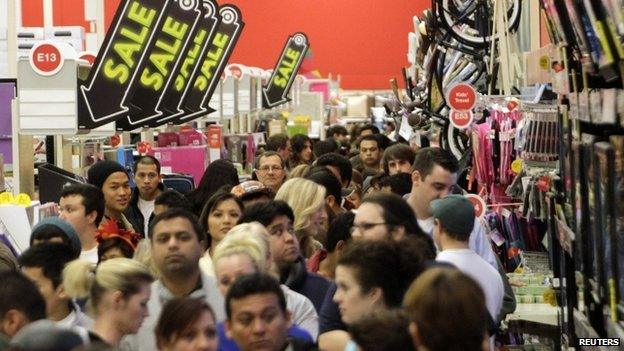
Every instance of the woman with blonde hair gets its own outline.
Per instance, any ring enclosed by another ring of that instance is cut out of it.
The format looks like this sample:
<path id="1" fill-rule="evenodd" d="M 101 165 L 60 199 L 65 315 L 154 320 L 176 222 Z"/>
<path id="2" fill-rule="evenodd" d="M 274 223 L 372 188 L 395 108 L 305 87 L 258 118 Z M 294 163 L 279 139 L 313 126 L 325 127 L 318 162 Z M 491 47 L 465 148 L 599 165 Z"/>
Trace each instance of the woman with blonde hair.
<path id="1" fill-rule="evenodd" d="M 92 330 L 88 331 L 91 342 L 103 342 L 117 348 L 123 335 L 136 333 L 141 325 L 145 317 L 148 316 L 147 303 L 150 297 L 150 285 L 153 279 L 147 267 L 141 263 L 127 258 L 113 258 L 100 263 L 97 267 L 86 261 L 76 260 L 69 263 L 63 271 L 63 282 L 67 295 L 73 298 L 88 298 L 89 307 L 95 319 Z"/>
<path id="2" fill-rule="evenodd" d="M 287 181 L 281 186 L 275 197 L 275 200 L 281 200 L 286 202 L 292 209 L 295 217 L 294 226 L 296 236 L 299 242 L 301 253 L 306 258 L 311 257 L 315 251 L 322 248 L 321 242 L 325 235 L 323 228 L 324 221 L 327 217 L 325 206 L 325 201 L 326 191 L 324 187 L 310 180 L 299 178 L 295 178 Z"/>
<path id="3" fill-rule="evenodd" d="M 434 267 L 421 274 L 411 285 L 405 295 L 403 304 L 410 321 L 409 330 L 415 346 L 418 351 L 457 350 L 483 351 L 489 350 L 487 330 L 488 322 L 488 311 L 485 304 L 485 296 L 479 285 L 472 279 L 455 268 L 447 267 Z"/>
<path id="4" fill-rule="evenodd" d="M 276 276 L 275 272 L 270 272 L 273 265 L 270 249 L 269 235 L 265 227 L 256 222 L 236 225 L 214 250 L 213 259 L 218 286 L 221 292 L 225 297 L 232 283 L 241 275 L 257 273 L 270 273 Z M 286 298 L 287 308 L 291 311 L 293 324 L 304 330 L 316 339 L 318 332 L 318 316 L 312 302 L 304 296 L 290 289 L 285 285 L 280 285 Z"/>

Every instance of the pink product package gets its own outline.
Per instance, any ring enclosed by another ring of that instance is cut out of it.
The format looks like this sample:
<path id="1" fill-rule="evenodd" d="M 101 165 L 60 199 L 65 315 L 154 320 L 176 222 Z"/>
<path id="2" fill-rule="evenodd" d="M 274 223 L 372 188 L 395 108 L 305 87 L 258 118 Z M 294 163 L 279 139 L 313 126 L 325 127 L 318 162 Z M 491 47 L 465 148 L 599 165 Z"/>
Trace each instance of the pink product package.
<path id="1" fill-rule="evenodd" d="M 176 146 L 180 145 L 179 135 L 177 133 L 173 132 L 163 132 L 158 134 L 158 147 L 165 147 Z"/>
<path id="2" fill-rule="evenodd" d="M 153 156 L 160 161 L 163 173 L 179 173 L 191 175 L 194 179 L 195 186 L 199 183 L 204 172 L 209 163 L 209 153 L 206 145 L 200 146 L 161 147 L 149 149 L 148 154 Z"/>
<path id="3" fill-rule="evenodd" d="M 179 146 L 194 146 L 205 145 L 207 144 L 207 140 L 206 136 L 202 133 L 198 131 L 194 130 L 189 130 L 185 131 L 180 131 L 179 136 Z"/>

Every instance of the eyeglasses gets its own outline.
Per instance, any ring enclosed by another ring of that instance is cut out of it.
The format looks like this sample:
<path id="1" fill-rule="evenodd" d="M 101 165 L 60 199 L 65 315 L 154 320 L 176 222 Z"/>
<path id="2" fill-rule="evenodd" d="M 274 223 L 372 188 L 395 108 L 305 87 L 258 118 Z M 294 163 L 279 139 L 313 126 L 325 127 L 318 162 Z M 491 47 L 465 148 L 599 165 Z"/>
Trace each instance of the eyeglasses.
<path id="1" fill-rule="evenodd" d="M 263 166 L 257 169 L 260 171 L 265 172 L 271 171 L 276 172 L 282 171 L 283 169 L 283 167 L 279 166 Z"/>
<path id="2" fill-rule="evenodd" d="M 367 222 L 360 224 L 353 224 L 350 229 L 350 233 L 353 233 L 356 229 L 360 229 L 362 231 L 366 231 L 371 229 L 377 226 L 381 225 L 385 225 L 388 224 L 384 222 L 376 223 L 365 223 Z"/>

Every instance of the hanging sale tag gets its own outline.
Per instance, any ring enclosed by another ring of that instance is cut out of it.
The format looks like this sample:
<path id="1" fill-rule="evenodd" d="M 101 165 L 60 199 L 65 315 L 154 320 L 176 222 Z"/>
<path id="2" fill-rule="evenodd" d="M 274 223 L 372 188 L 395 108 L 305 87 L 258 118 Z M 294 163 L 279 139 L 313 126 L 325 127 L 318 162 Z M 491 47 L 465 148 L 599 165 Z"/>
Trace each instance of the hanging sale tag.
<path id="1" fill-rule="evenodd" d="M 273 108 L 289 101 L 288 94 L 309 47 L 308 39 L 305 34 L 300 32 L 294 34 L 289 37 L 272 74 L 268 84 L 263 89 L 263 107 L 268 108 Z"/>

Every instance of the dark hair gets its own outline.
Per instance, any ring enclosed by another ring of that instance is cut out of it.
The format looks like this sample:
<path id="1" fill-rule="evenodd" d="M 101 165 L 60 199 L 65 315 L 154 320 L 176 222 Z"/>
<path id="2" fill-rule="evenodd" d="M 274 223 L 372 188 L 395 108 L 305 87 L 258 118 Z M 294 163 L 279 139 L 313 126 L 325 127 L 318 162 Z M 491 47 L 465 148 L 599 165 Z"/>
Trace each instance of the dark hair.
<path id="1" fill-rule="evenodd" d="M 351 182 L 352 177 L 353 173 L 353 169 L 351 164 L 347 158 L 343 156 L 336 153 L 329 153 L 321 156 L 316 160 L 316 165 L 321 166 L 332 166 L 338 168 L 341 177 L 343 182 L 347 183 Z"/>
<path id="2" fill-rule="evenodd" d="M 331 223 L 327 232 L 326 237 L 326 242 L 325 249 L 330 253 L 334 251 L 339 241 L 343 241 L 345 243 L 351 239 L 351 228 L 353 225 L 355 215 L 352 211 L 348 211 L 337 215 Z"/>
<path id="3" fill-rule="evenodd" d="M 291 167 L 305 162 L 299 158 L 299 154 L 304 150 L 306 142 L 310 142 L 310 147 L 312 147 L 312 143 L 310 139 L 307 135 L 303 134 L 295 134 L 291 139 L 291 146 L 293 150 L 292 157 L 291 155 L 292 161 Z"/>
<path id="4" fill-rule="evenodd" d="M 357 148 L 359 149 L 362 142 L 365 141 L 372 141 L 376 142 L 377 146 L 377 147 L 381 149 L 380 141 L 378 137 L 374 134 L 370 135 L 367 135 L 360 138 L 357 143 Z"/>
<path id="5" fill-rule="evenodd" d="M 384 150 L 390 146 L 392 142 L 385 134 L 373 134 L 377 139 L 378 143 L 378 147 L 382 150 Z"/>
<path id="6" fill-rule="evenodd" d="M 182 208 L 191 211 L 191 208 L 188 201 L 182 194 L 177 191 L 173 189 L 168 189 L 164 191 L 160 195 L 156 197 L 154 205 L 160 205 L 167 206 L 167 208 Z"/>
<path id="7" fill-rule="evenodd" d="M 426 235 L 419 226 L 413 210 L 406 201 L 396 194 L 380 193 L 374 193 L 362 199 L 362 203 L 373 203 L 378 205 L 382 208 L 384 221 L 387 224 L 391 226 L 404 226 L 407 235 Z"/>
<path id="8" fill-rule="evenodd" d="M 327 129 L 326 134 L 326 138 L 330 138 L 335 137 L 333 136 L 337 134 L 340 135 L 348 135 L 348 131 L 345 126 L 334 124 Z"/>
<path id="9" fill-rule="evenodd" d="M 134 164 L 133 167 L 133 173 L 136 174 L 138 167 L 139 164 L 150 165 L 156 165 L 158 175 L 161 171 L 161 166 L 159 160 L 154 157 L 154 156 L 147 155 L 143 155 L 136 159 Z"/>
<path id="10" fill-rule="evenodd" d="M 362 132 L 366 130 L 371 130 L 372 132 L 372 134 L 379 134 L 380 132 L 378 127 L 372 124 L 366 124 L 362 126 L 361 126 L 358 131 L 358 133 L 360 136 Z"/>
<path id="11" fill-rule="evenodd" d="M 73 250 L 71 246 L 61 243 L 43 243 L 29 248 L 19 256 L 18 261 L 21 267 L 41 268 L 43 275 L 52 282 L 52 287 L 57 288 L 62 282 L 62 272 L 66 264 L 76 258 Z"/>
<path id="12" fill-rule="evenodd" d="M 265 150 L 270 151 L 277 151 L 285 149 L 287 145 L 289 139 L 287 135 L 282 133 L 281 133 L 270 136 L 267 140 Z"/>
<path id="13" fill-rule="evenodd" d="M 0 318 L 3 318 L 9 310 L 14 309 L 24 313 L 28 318 L 30 322 L 46 318 L 46 308 L 45 301 L 34 283 L 20 272 L 10 271 L 0 273 L 0 307 Z"/>
<path id="14" fill-rule="evenodd" d="M 365 315 L 349 327 L 349 332 L 358 346 L 363 351 L 393 351 L 397 350 L 408 351 L 415 351 L 414 343 L 408 329 L 410 321 L 401 310 L 390 310 L 380 309 Z"/>
<path id="15" fill-rule="evenodd" d="M 287 216 L 294 224 L 294 215 L 292 210 L 286 202 L 279 200 L 273 200 L 263 203 L 257 203 L 245 209 L 239 219 L 238 224 L 254 222 L 258 222 L 266 227 L 270 225 L 278 216 Z"/>
<path id="16" fill-rule="evenodd" d="M 385 177 L 381 180 L 380 185 L 382 187 L 389 186 L 392 193 L 402 196 L 411 192 L 412 184 L 411 174 L 407 173 L 398 173 L 393 175 Z"/>
<path id="17" fill-rule="evenodd" d="M 159 317 L 155 330 L 158 348 L 161 349 L 164 344 L 173 342 L 176 339 L 181 337 L 183 333 L 197 321 L 204 312 L 208 312 L 215 321 L 216 328 L 216 318 L 213 310 L 209 304 L 203 298 L 179 297 L 170 300 L 165 303 Z"/>
<path id="18" fill-rule="evenodd" d="M 331 153 L 338 151 L 339 148 L 336 142 L 333 138 L 328 138 L 328 139 L 320 141 L 318 141 L 314 144 L 313 151 L 314 156 L 317 158 L 321 156 L 326 154 Z"/>
<path id="19" fill-rule="evenodd" d="M 459 169 L 459 165 L 457 160 L 453 154 L 449 151 L 441 148 L 434 147 L 420 148 L 415 154 L 414 162 L 412 167 L 412 171 L 417 171 L 420 173 L 420 177 L 423 179 L 430 174 L 435 166 L 438 165 L 451 173 L 456 173 Z"/>
<path id="20" fill-rule="evenodd" d="M 98 262 L 102 261 L 102 256 L 108 251 L 114 248 L 118 248 L 122 253 L 123 257 L 132 259 L 133 257 L 135 249 L 124 240 L 118 237 L 111 237 L 106 239 L 99 243 L 97 248 L 98 258 Z"/>
<path id="21" fill-rule="evenodd" d="M 341 192 L 342 188 L 341 184 L 337 177 L 329 170 L 325 167 L 321 166 L 317 166 L 312 168 L 309 175 L 304 179 L 308 179 L 322 186 L 326 189 L 326 197 L 332 195 L 337 203 L 340 205 L 342 198 Z"/>
<path id="22" fill-rule="evenodd" d="M 389 146 L 384 152 L 382 159 L 383 168 L 385 173 L 389 174 L 389 167 L 388 165 L 391 160 L 395 160 L 406 161 L 411 165 L 414 163 L 415 153 L 408 145 L 401 143 L 396 143 L 396 144 Z"/>
<path id="23" fill-rule="evenodd" d="M 207 167 L 197 188 L 187 195 L 187 197 L 191 203 L 193 211 L 197 216 L 200 216 L 205 202 L 215 193 L 226 185 L 232 187 L 239 184 L 239 180 L 237 171 L 231 161 L 224 159 L 220 159 L 214 161 Z"/>
<path id="24" fill-rule="evenodd" d="M 256 157 L 255 162 L 254 169 L 258 169 L 260 166 L 260 162 L 262 158 L 266 158 L 268 157 L 275 156 L 279 157 L 281 165 L 284 169 L 286 160 L 284 160 L 280 154 L 278 152 L 274 151 L 266 151 Z"/>
<path id="25" fill-rule="evenodd" d="M 192 213 L 182 208 L 170 208 L 164 212 L 154 217 L 150 224 L 148 234 L 148 236 L 152 241 L 154 229 L 157 224 L 162 221 L 177 218 L 183 218 L 189 221 L 194 230 L 197 237 L 198 241 L 205 242 L 206 240 L 205 236 L 206 236 L 205 232 L 202 226 L 199 222 L 196 216 Z"/>
<path id="26" fill-rule="evenodd" d="M 91 214 L 94 210 L 97 214 L 94 224 L 98 227 L 104 215 L 105 209 L 105 203 L 104 196 L 101 189 L 89 184 L 73 184 L 63 187 L 60 197 L 61 198 L 77 195 L 83 197 L 81 202 L 85 209 L 85 215 Z"/>
<path id="27" fill-rule="evenodd" d="M 200 215 L 199 219 L 200 225 L 205 226 L 206 234 L 209 229 L 207 225 L 208 218 L 218 205 L 228 200 L 232 200 L 236 202 L 240 209 L 242 214 L 244 207 L 241 199 L 234 194 L 223 190 L 219 190 L 218 192 L 211 196 L 205 204 Z M 210 235 L 206 235 L 206 246 L 207 248 L 211 246 L 211 241 L 212 239 Z"/>
<path id="28" fill-rule="evenodd" d="M 231 286 L 226 296 L 226 301 L 225 305 L 227 318 L 231 320 L 232 307 L 231 309 L 232 300 L 239 300 L 247 297 L 253 295 L 270 293 L 275 295 L 278 299 L 279 306 L 282 312 L 286 312 L 286 299 L 278 281 L 270 275 L 265 273 L 253 273 L 255 274 L 244 275 L 237 278 Z"/>
<path id="29" fill-rule="evenodd" d="M 475 281 L 455 268 L 447 267 L 431 267 L 416 279 L 405 294 L 404 307 L 408 316 L 417 327 L 421 343 L 429 350 L 447 350 L 451 351 L 470 350 L 480 350 L 487 328 L 489 315 L 487 310 L 483 291 Z"/>
<path id="30" fill-rule="evenodd" d="M 35 240 L 43 241 L 43 243 L 49 243 L 50 240 L 54 238 L 59 238 L 62 240 L 62 244 L 66 245 L 72 248 L 74 254 L 74 258 L 78 258 L 80 251 L 77 246 L 75 248 L 68 234 L 61 228 L 53 224 L 46 224 L 40 226 L 34 231 L 31 233 L 30 242 L 30 246 L 37 246 L 33 244 Z"/>
<path id="31" fill-rule="evenodd" d="M 410 284 L 426 267 L 425 261 L 408 241 L 397 242 L 390 240 L 374 241 L 351 242 L 339 258 L 338 265 L 354 269 L 355 278 L 360 286 L 363 293 L 366 293 L 377 286 L 382 289 L 385 305 L 390 308 L 400 307 L 403 299 L 404 294 Z"/>

